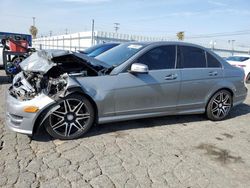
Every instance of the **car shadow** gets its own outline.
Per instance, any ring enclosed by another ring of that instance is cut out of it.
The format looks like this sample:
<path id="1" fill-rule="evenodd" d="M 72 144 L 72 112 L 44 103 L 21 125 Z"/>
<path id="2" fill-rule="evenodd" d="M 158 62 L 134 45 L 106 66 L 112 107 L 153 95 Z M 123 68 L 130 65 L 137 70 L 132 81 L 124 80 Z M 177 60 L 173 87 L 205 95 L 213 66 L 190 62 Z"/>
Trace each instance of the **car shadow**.
<path id="1" fill-rule="evenodd" d="M 122 131 L 127 130 L 135 129 L 148 128 L 164 126 L 188 126 L 188 123 L 206 121 L 210 121 L 204 116 L 206 115 L 179 115 L 177 116 L 169 116 L 153 118 L 147 118 L 135 120 L 125 121 L 123 122 L 109 123 L 92 127 L 91 130 L 82 137 L 78 139 L 80 139 L 101 135 L 109 133 L 115 133 L 119 135 L 123 135 Z M 250 113 L 250 105 L 246 104 L 241 104 L 234 108 L 233 108 L 229 115 L 226 119 L 227 120 L 248 114 Z M 43 142 L 47 142 L 55 139 L 48 135 L 44 129 L 41 129 L 38 134 L 34 135 L 32 139 L 38 141 Z"/>
<path id="2" fill-rule="evenodd" d="M 0 85 L 6 84 L 10 84 L 12 82 L 12 78 L 9 76 L 0 76 Z"/>

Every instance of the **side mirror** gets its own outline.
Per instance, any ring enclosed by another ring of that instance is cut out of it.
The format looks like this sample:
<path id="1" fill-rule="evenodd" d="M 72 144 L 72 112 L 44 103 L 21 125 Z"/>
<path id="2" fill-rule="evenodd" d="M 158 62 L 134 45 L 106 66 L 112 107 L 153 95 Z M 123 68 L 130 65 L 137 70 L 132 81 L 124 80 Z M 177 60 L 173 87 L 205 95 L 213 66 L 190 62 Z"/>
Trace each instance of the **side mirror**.
<path id="1" fill-rule="evenodd" d="M 144 64 L 138 63 L 134 63 L 131 65 L 131 69 L 130 72 L 135 73 L 148 73 L 148 66 Z"/>

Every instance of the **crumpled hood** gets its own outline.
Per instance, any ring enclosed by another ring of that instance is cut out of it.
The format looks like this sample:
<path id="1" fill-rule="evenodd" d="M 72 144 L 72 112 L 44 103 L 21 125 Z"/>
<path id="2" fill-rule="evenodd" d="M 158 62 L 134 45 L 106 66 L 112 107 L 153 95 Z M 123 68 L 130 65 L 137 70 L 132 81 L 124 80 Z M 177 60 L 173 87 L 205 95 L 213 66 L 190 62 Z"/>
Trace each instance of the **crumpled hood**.
<path id="1" fill-rule="evenodd" d="M 30 56 L 20 63 L 20 66 L 23 71 L 38 72 L 44 74 L 54 66 L 56 65 L 52 60 L 52 58 L 69 54 L 71 52 L 64 50 L 41 50 L 34 53 Z"/>

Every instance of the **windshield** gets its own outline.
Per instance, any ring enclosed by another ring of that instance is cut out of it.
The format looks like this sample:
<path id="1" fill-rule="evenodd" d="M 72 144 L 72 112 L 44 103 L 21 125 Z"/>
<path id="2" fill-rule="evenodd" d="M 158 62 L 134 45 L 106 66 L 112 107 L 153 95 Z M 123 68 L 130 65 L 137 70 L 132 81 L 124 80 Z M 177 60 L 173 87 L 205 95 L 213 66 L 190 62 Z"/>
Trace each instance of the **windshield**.
<path id="1" fill-rule="evenodd" d="M 235 61 L 242 62 L 248 60 L 250 57 L 234 56 L 232 56 L 225 59 L 228 61 Z"/>
<path id="2" fill-rule="evenodd" d="M 95 50 L 88 54 L 89 57 L 95 57 L 108 50 L 118 45 L 119 44 L 107 44 L 105 45 L 104 45 Z"/>
<path id="3" fill-rule="evenodd" d="M 138 52 L 146 46 L 143 44 L 138 44 L 132 43 L 134 44 L 129 43 L 125 43 L 115 47 L 95 57 L 95 58 L 111 66 L 116 66 L 121 64 L 127 60 Z"/>
<path id="4" fill-rule="evenodd" d="M 108 65 L 104 62 L 102 62 L 92 57 L 90 57 L 84 54 L 80 53 L 73 52 L 74 55 L 81 59 L 82 59 L 89 64 L 91 64 L 93 66 L 100 66 L 104 68 L 108 68 L 111 66 L 109 65 Z"/>
<path id="5" fill-rule="evenodd" d="M 83 51 L 83 52 L 87 54 L 91 53 L 97 49 L 101 47 L 99 46 L 102 46 L 102 44 L 97 44 L 99 45 L 95 45 L 91 47 L 90 47 Z"/>

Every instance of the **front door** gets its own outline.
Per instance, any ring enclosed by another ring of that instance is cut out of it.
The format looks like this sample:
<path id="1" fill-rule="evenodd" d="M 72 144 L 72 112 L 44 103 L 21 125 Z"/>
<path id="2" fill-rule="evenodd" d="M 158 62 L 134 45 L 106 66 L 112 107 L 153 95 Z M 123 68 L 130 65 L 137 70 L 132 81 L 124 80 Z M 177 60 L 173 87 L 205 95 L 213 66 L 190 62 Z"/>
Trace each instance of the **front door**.
<path id="1" fill-rule="evenodd" d="M 116 115 L 122 115 L 141 114 L 146 113 L 167 112 L 171 112 L 175 111 L 177 103 L 180 86 L 180 71 L 175 69 L 176 63 L 176 46 L 168 45 L 170 46 L 164 46 L 153 48 L 137 59 L 136 63 L 141 63 L 147 65 L 149 68 L 149 72 L 145 74 L 146 73 L 131 73 L 126 71 L 117 75 L 117 84 L 115 87 L 115 107 Z"/>

